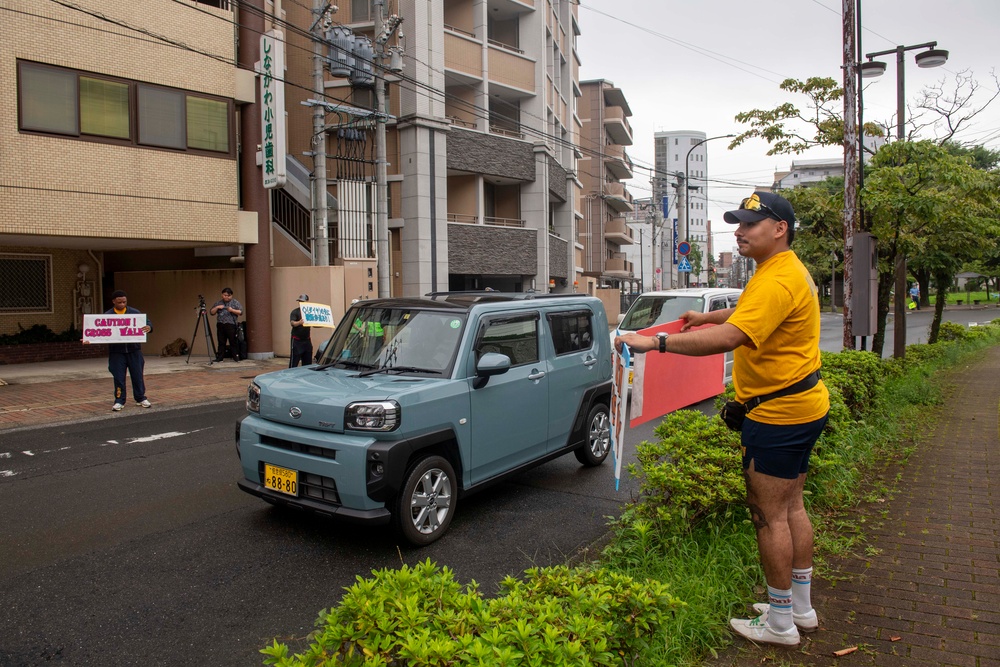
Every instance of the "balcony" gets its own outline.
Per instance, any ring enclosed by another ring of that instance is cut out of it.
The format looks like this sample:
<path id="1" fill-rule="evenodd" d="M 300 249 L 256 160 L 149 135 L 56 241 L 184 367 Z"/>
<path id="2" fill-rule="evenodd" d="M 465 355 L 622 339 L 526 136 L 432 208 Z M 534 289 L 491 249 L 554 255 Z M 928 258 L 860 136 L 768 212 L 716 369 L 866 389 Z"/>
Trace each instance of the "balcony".
<path id="1" fill-rule="evenodd" d="M 461 73 L 474 80 L 482 80 L 483 76 L 482 67 L 482 43 L 471 36 L 453 29 L 451 31 L 446 30 L 444 34 L 445 68 L 450 71 Z"/>
<path id="2" fill-rule="evenodd" d="M 633 144 L 632 131 L 624 109 L 616 106 L 609 106 L 604 108 L 604 124 L 605 130 L 610 140 L 614 143 L 619 145 L 628 146 Z"/>
<path id="3" fill-rule="evenodd" d="M 626 213 L 634 211 L 631 195 L 627 192 L 623 183 L 607 183 L 604 187 L 605 192 L 603 198 L 606 203 L 617 213 Z"/>
<path id="4" fill-rule="evenodd" d="M 619 245 L 630 245 L 634 243 L 633 231 L 625 222 L 625 218 L 615 218 L 605 224 L 604 236 L 606 240 Z"/>
<path id="5" fill-rule="evenodd" d="M 622 257 L 623 258 L 608 258 L 605 262 L 605 274 L 617 277 L 631 277 L 633 270 L 633 264 Z"/>
<path id="6" fill-rule="evenodd" d="M 619 145 L 608 145 L 604 147 L 605 163 L 607 169 L 611 176 L 617 180 L 626 180 L 633 178 L 633 164 L 630 158 L 625 151 L 624 147 Z"/>
<path id="7" fill-rule="evenodd" d="M 489 44 L 488 55 L 489 81 L 526 94 L 535 94 L 535 62 L 512 47 L 499 45 L 491 40 Z"/>

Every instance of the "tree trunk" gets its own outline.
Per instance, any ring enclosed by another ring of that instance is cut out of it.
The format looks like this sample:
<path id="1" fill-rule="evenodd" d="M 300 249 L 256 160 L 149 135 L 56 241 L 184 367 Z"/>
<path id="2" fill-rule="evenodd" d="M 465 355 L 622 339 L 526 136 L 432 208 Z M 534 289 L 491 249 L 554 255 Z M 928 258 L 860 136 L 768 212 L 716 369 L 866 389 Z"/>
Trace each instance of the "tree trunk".
<path id="1" fill-rule="evenodd" d="M 880 272 L 878 279 L 878 300 L 877 313 L 878 323 L 877 330 L 872 342 L 871 350 L 881 358 L 883 351 L 888 313 L 890 308 L 890 293 L 894 283 L 894 273 L 891 269 L 888 273 Z"/>
<path id="2" fill-rule="evenodd" d="M 943 316 L 943 311 L 947 296 L 947 286 L 950 285 L 951 279 L 950 274 L 935 274 L 936 290 L 936 302 L 934 311 L 934 315 L 929 332 L 928 344 L 933 344 L 938 341 L 940 326 Z"/>
<path id="3" fill-rule="evenodd" d="M 930 283 L 930 270 L 922 269 L 918 271 L 914 271 L 915 278 L 919 287 L 920 301 L 921 308 L 925 307 L 929 307 Z"/>

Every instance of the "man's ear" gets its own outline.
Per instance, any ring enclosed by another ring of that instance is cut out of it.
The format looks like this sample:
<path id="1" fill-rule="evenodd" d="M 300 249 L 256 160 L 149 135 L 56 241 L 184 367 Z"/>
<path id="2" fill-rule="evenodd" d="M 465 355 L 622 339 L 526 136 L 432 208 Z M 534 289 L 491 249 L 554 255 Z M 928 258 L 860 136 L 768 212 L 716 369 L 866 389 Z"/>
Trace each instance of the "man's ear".
<path id="1" fill-rule="evenodd" d="M 779 220 L 776 224 L 775 229 L 776 234 L 775 235 L 776 238 L 783 235 L 787 242 L 788 238 L 788 231 L 789 227 L 787 222 L 783 220 Z"/>

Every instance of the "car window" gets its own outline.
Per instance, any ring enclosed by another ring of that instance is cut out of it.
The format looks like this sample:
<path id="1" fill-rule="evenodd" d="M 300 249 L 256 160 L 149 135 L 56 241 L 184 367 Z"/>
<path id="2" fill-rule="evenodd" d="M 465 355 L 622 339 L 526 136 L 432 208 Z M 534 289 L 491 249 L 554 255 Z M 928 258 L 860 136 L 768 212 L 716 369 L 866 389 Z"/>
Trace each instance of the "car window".
<path id="1" fill-rule="evenodd" d="M 622 330 L 634 331 L 676 320 L 686 311 L 693 310 L 703 312 L 705 301 L 702 297 L 665 295 L 645 295 L 639 297 L 628 311 L 620 326 Z"/>
<path id="2" fill-rule="evenodd" d="M 739 294 L 733 294 L 728 296 L 729 307 L 735 308 L 737 306 L 740 296 Z"/>
<path id="3" fill-rule="evenodd" d="M 712 299 L 710 306 L 710 312 L 715 311 L 728 309 L 727 299 L 723 297 L 724 298 L 716 298 Z"/>
<path id="4" fill-rule="evenodd" d="M 491 319 L 485 324 L 476 347 L 476 359 L 489 352 L 496 352 L 508 356 L 514 366 L 538 361 L 538 313 L 534 312 L 529 314 Z"/>
<path id="5" fill-rule="evenodd" d="M 547 316 L 553 344 L 557 355 L 566 354 L 591 348 L 593 344 L 593 327 L 591 315 L 591 311 L 587 310 L 568 312 L 552 313 Z"/>

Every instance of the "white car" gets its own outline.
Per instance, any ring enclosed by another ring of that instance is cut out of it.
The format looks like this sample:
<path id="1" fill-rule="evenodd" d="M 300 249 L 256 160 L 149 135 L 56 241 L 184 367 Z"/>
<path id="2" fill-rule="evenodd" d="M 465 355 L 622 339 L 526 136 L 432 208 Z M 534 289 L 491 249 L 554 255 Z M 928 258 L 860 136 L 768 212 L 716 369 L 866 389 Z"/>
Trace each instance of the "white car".
<path id="1" fill-rule="evenodd" d="M 616 335 L 634 332 L 639 330 L 677 320 L 685 312 L 692 310 L 702 312 L 709 312 L 731 308 L 736 306 L 742 290 L 733 288 L 682 288 L 647 292 L 638 296 L 625 313 L 619 316 L 617 331 L 611 333 L 612 342 Z M 731 382 L 733 359 L 732 351 L 725 354 L 724 383 Z M 630 368 L 629 373 L 629 387 L 632 383 L 632 372 Z"/>

